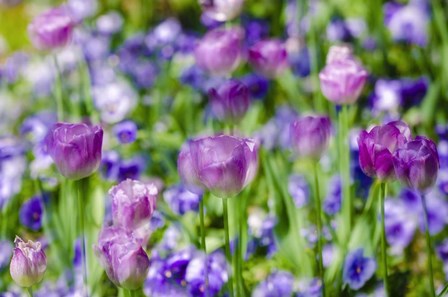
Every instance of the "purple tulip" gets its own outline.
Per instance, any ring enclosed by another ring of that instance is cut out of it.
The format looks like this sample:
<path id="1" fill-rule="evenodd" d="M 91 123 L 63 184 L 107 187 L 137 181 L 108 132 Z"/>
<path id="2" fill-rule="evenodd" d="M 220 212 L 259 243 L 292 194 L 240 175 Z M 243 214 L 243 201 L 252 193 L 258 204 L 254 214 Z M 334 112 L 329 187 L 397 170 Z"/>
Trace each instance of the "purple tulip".
<path id="1" fill-rule="evenodd" d="M 203 9 L 205 14 L 210 18 L 220 22 L 228 21 L 233 19 L 239 15 L 242 9 L 245 0 L 198 0 Z"/>
<path id="2" fill-rule="evenodd" d="M 432 187 L 435 183 L 437 178 L 439 167 L 439 159 L 437 149 L 435 143 L 426 137 L 418 136 L 414 140 L 407 142 L 403 148 L 397 150 L 394 155 L 393 162 L 395 169 L 398 178 L 410 188 L 421 191 L 425 191 Z"/>
<path id="3" fill-rule="evenodd" d="M 233 136 L 221 135 L 218 136 L 206 137 L 191 140 L 184 145 L 178 157 L 178 172 L 183 182 L 193 191 L 195 187 L 207 189 L 217 196 L 223 198 L 228 198 L 236 195 L 249 183 L 253 180 L 256 174 L 258 166 L 258 145 L 251 139 L 241 138 Z"/>
<path id="4" fill-rule="evenodd" d="M 396 121 L 380 126 L 375 126 L 370 132 L 364 131 L 361 132 L 358 139 L 359 153 L 359 163 L 363 172 L 370 177 L 376 177 L 382 180 L 392 179 L 395 178 L 395 172 L 393 163 L 393 155 L 397 149 L 402 148 L 410 138 L 410 129 L 404 122 Z"/>
<path id="5" fill-rule="evenodd" d="M 364 257 L 364 253 L 363 249 L 357 249 L 357 250 L 350 252 L 347 256 L 345 260 L 343 272 L 343 277 L 344 283 L 348 284 L 351 289 L 357 290 L 364 286 L 367 281 L 373 276 L 376 270 L 376 263 L 374 259 L 368 257 Z"/>
<path id="6" fill-rule="evenodd" d="M 148 230 L 150 219 L 156 207 L 156 203 L 158 191 L 154 184 L 145 184 L 136 180 L 126 179 L 116 186 L 112 187 L 109 192 L 109 196 L 112 202 L 112 213 L 114 225 L 119 226 L 130 232 L 136 231 L 141 228 Z"/>
<path id="7" fill-rule="evenodd" d="M 237 26 L 232 28 L 217 28 L 207 33 L 199 42 L 195 50 L 195 57 L 197 65 L 202 69 L 211 74 L 217 76 L 225 76 L 231 73 L 239 66 L 242 53 L 242 48 L 243 30 Z"/>
<path id="8" fill-rule="evenodd" d="M 249 49 L 248 55 L 248 59 L 250 63 L 254 68 L 257 72 L 269 78 L 274 78 L 281 74 L 288 66 L 288 55 L 285 46 L 283 42 L 279 40 L 272 39 L 268 40 L 259 41 Z"/>
<path id="9" fill-rule="evenodd" d="M 53 49 L 65 46 L 71 39 L 74 25 L 74 21 L 72 19 L 68 10 L 63 7 L 58 7 L 49 10 L 38 16 L 28 25 L 28 33 L 33 44 L 37 48 L 41 50 L 46 50 Z"/>
<path id="10" fill-rule="evenodd" d="M 291 145 L 296 154 L 301 157 L 319 159 L 327 148 L 328 146 L 331 134 L 331 122 L 329 118 L 325 116 L 307 116 L 298 119 L 291 123 L 290 128 L 290 133 Z"/>
<path id="11" fill-rule="evenodd" d="M 237 80 L 232 79 L 227 81 L 215 88 L 211 88 L 209 92 L 209 97 L 213 114 L 221 121 L 227 121 L 233 123 L 237 122 L 243 118 L 247 111 L 250 104 L 249 91 L 246 85 Z"/>
<path id="12" fill-rule="evenodd" d="M 47 265 L 46 256 L 41 247 L 41 243 L 32 241 L 24 242 L 20 237 L 16 236 L 15 241 L 14 240 L 15 246 L 10 266 L 10 274 L 14 281 L 21 287 L 30 287 L 38 283 L 42 280 L 46 270 Z"/>
<path id="13" fill-rule="evenodd" d="M 123 229 L 119 227 L 107 227 L 101 231 L 99 235 L 98 244 L 94 247 L 95 253 L 99 259 L 101 264 L 104 268 L 110 280 L 116 285 L 123 288 L 131 290 L 137 289 L 142 286 L 148 272 L 150 262 L 148 257 L 141 245 L 141 241 L 135 238 Z"/>
<path id="14" fill-rule="evenodd" d="M 357 100 L 362 90 L 368 76 L 367 72 L 363 67 L 352 55 L 350 50 L 346 47 L 340 47 L 335 46 L 331 47 L 327 57 L 327 64 L 323 70 L 319 74 L 322 92 L 327 99 L 337 104 L 352 104 Z"/>
<path id="15" fill-rule="evenodd" d="M 103 129 L 99 126 L 92 126 L 82 123 L 77 124 L 63 123 L 56 123 L 49 132 L 46 138 L 45 143 L 46 149 L 48 153 L 52 158 L 61 174 L 69 179 L 78 180 L 89 176 L 98 169 L 101 159 L 103 136 Z"/>

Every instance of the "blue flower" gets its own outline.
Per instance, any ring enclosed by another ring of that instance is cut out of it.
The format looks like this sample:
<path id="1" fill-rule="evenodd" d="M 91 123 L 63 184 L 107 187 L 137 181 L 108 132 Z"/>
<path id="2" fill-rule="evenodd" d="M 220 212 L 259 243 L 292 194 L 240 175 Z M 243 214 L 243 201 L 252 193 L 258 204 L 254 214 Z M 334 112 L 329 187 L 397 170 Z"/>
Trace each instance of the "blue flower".
<path id="1" fill-rule="evenodd" d="M 268 79 L 263 76 L 256 74 L 252 73 L 254 74 L 249 74 L 241 78 L 241 82 L 247 86 L 249 90 L 251 97 L 257 99 L 265 97 L 268 91 L 270 83 Z"/>
<path id="2" fill-rule="evenodd" d="M 324 208 L 325 213 L 329 215 L 333 215 L 339 212 L 341 208 L 341 204 L 342 198 L 341 191 L 342 189 L 340 176 L 336 175 L 331 178 L 331 179 L 329 183 L 329 187 L 328 192 L 325 199 L 323 208 Z"/>
<path id="3" fill-rule="evenodd" d="M 9 266 L 13 250 L 13 246 L 10 241 L 4 240 L 0 240 L 0 271 L 2 271 L 5 267 Z"/>
<path id="4" fill-rule="evenodd" d="M 271 274 L 255 288 L 253 292 L 252 297 L 274 297 L 291 296 L 293 290 L 294 278 L 292 274 L 288 272 L 284 271 L 276 271 Z"/>
<path id="5" fill-rule="evenodd" d="M 197 212 L 199 208 L 199 204 L 202 198 L 202 194 L 198 194 L 191 192 L 186 189 L 184 185 L 180 184 L 171 187 L 164 191 L 163 195 L 164 199 L 168 204 L 173 212 L 179 215 L 183 215 L 187 212 Z"/>
<path id="6" fill-rule="evenodd" d="M 343 272 L 343 277 L 344 283 L 348 284 L 351 289 L 357 290 L 364 286 L 367 281 L 373 276 L 376 270 L 376 263 L 374 259 L 363 256 L 364 250 L 361 248 L 354 251 L 350 252 L 347 256 L 345 260 Z"/>
<path id="7" fill-rule="evenodd" d="M 20 220 L 21 224 L 34 231 L 38 231 L 42 226 L 43 206 L 43 202 L 41 197 L 35 196 L 30 199 L 22 204 L 19 215 Z"/>
<path id="8" fill-rule="evenodd" d="M 289 176 L 288 185 L 288 191 L 291 196 L 292 196 L 293 200 L 294 201 L 297 208 L 300 208 L 307 204 L 310 194 L 310 189 L 308 183 L 304 177 L 303 175 L 293 174 Z"/>
<path id="9" fill-rule="evenodd" d="M 122 181 L 129 178 L 130 179 L 139 180 L 140 176 L 145 169 L 146 165 L 146 160 L 141 156 L 136 156 L 132 158 L 127 160 L 122 160 L 120 163 L 118 170 L 118 181 Z"/>
<path id="10" fill-rule="evenodd" d="M 312 278 L 314 279 L 304 279 L 299 281 L 298 284 L 298 292 L 296 296 L 297 297 L 321 297 L 322 295 L 321 291 L 322 287 L 320 279 L 316 278 Z"/>
<path id="11" fill-rule="evenodd" d="M 118 172 L 121 160 L 120 155 L 115 151 L 107 151 L 103 153 L 100 168 L 100 170 L 104 179 L 108 180 L 113 181 L 118 179 Z"/>
<path id="12" fill-rule="evenodd" d="M 386 237 L 391 249 L 393 254 L 401 254 L 404 248 L 406 248 L 412 240 L 417 226 L 417 220 L 411 216 L 407 207 L 402 200 L 387 199 L 385 203 L 385 221 Z"/>
<path id="13" fill-rule="evenodd" d="M 126 144 L 134 142 L 136 140 L 138 127 L 137 126 L 134 121 L 128 120 L 119 123 L 115 125 L 113 129 L 116 137 L 121 144 Z"/>

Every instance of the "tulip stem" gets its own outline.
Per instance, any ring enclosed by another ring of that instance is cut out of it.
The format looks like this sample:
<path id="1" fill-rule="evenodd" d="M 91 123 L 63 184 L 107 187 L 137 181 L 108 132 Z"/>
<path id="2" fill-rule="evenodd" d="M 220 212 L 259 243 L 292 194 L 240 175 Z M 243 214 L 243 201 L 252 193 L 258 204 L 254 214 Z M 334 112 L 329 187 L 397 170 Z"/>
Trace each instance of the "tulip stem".
<path id="1" fill-rule="evenodd" d="M 32 287 L 28 287 L 27 289 L 26 287 L 27 292 L 29 296 L 29 297 L 33 297 L 33 294 Z"/>
<path id="2" fill-rule="evenodd" d="M 200 223 L 201 243 L 201 247 L 204 253 L 205 259 L 205 296 L 208 296 L 209 279 L 208 274 L 207 255 L 206 242 L 205 237 L 206 239 L 205 228 L 205 215 L 204 208 L 205 198 L 205 194 L 204 194 L 200 203 Z"/>
<path id="3" fill-rule="evenodd" d="M 230 248 L 229 224 L 228 219 L 228 201 L 227 197 L 222 199 L 223 211 L 224 226 L 225 232 L 225 246 L 226 256 L 228 260 L 230 265 L 228 266 L 232 267 L 232 260 Z M 229 274 L 228 283 L 229 293 L 230 297 L 234 297 L 234 287 L 232 273 L 232 269 L 230 269 Z"/>
<path id="4" fill-rule="evenodd" d="M 53 55 L 54 64 L 56 71 L 56 78 L 55 91 L 55 95 L 57 114 L 57 118 L 60 122 L 64 121 L 64 110 L 63 103 L 62 82 L 62 77 L 60 69 L 59 64 L 55 55 Z"/>
<path id="5" fill-rule="evenodd" d="M 319 276 L 321 280 L 322 286 L 322 296 L 324 297 L 326 296 L 325 291 L 324 270 L 323 263 L 323 252 L 322 254 L 323 247 L 322 224 L 321 218 L 322 212 L 322 208 L 319 189 L 318 174 L 318 160 L 314 164 L 314 175 L 315 195 L 316 211 L 317 233 L 318 239 L 317 243 L 318 255 L 318 270 Z"/>
<path id="6" fill-rule="evenodd" d="M 86 195 L 88 190 L 88 178 L 84 178 L 78 181 L 77 180 L 78 193 L 77 197 L 79 222 L 80 231 L 81 247 L 81 256 L 82 262 L 81 260 L 83 279 L 83 283 L 85 287 L 86 291 L 86 296 L 88 296 L 87 279 L 88 281 L 87 270 L 87 258 L 86 250 L 85 227 L 84 223 L 85 217 L 85 212 L 83 200 L 83 195 Z"/>
<path id="7" fill-rule="evenodd" d="M 351 197 L 350 176 L 350 151 L 348 142 L 349 120 L 348 121 L 349 113 L 348 106 L 343 105 L 339 114 L 339 151 L 340 159 L 339 164 L 340 173 L 342 184 L 343 197 L 342 202 L 342 208 L 343 230 L 342 242 L 348 243 L 351 229 L 352 205 Z"/>
<path id="8" fill-rule="evenodd" d="M 434 284 L 433 270 L 432 261 L 432 246 L 431 237 L 429 231 L 429 219 L 426 202 L 425 195 L 421 194 L 422 203 L 425 219 L 424 217 L 425 223 L 425 231 L 427 250 L 427 262 L 429 271 L 429 275 L 430 287 L 431 296 L 435 297 L 436 296 Z"/>
<path id="9" fill-rule="evenodd" d="M 387 297 L 389 294 L 388 273 L 387 256 L 387 249 L 385 223 L 385 212 L 384 201 L 386 196 L 387 186 L 385 182 L 381 183 L 380 197 L 381 211 L 381 222 L 382 226 L 381 239 L 382 254 L 383 268 L 383 278 L 385 294 Z"/>

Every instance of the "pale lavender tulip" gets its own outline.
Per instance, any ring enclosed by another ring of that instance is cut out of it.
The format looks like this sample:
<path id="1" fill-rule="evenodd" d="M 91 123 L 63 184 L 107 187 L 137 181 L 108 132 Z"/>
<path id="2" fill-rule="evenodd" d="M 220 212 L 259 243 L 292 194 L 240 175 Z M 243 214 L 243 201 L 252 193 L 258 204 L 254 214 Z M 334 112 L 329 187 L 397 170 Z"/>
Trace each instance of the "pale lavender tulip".
<path id="1" fill-rule="evenodd" d="M 21 287 L 30 287 L 38 283 L 43 279 L 47 266 L 46 256 L 41 246 L 41 242 L 34 242 L 30 240 L 28 242 L 24 242 L 21 238 L 17 236 L 14 242 L 15 246 L 10 266 L 10 274 L 14 281 Z"/>

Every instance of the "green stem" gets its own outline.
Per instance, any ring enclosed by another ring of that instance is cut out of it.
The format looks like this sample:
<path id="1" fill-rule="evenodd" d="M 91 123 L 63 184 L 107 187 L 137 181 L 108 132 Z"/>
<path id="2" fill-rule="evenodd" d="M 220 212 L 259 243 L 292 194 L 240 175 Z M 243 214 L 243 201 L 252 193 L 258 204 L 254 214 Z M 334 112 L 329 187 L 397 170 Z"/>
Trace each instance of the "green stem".
<path id="1" fill-rule="evenodd" d="M 63 104 L 62 83 L 62 77 L 59 65 L 57 59 L 57 58 L 54 54 L 53 56 L 54 64 L 56 71 L 56 77 L 55 92 L 55 96 L 57 113 L 57 117 L 58 121 L 64 121 L 64 109 Z"/>
<path id="2" fill-rule="evenodd" d="M 315 193 L 316 213 L 317 233 L 318 239 L 317 243 L 318 255 L 318 270 L 319 276 L 321 280 L 322 286 L 322 296 L 324 297 L 326 296 L 325 291 L 324 270 L 323 263 L 323 252 L 322 254 L 323 247 L 322 224 L 321 216 L 322 214 L 322 208 L 319 190 L 318 173 L 318 160 L 314 164 L 314 177 Z"/>
<path id="3" fill-rule="evenodd" d="M 242 237 L 243 239 L 242 232 L 243 234 L 242 227 L 242 218 L 243 200 L 242 202 L 243 197 L 239 197 L 241 201 L 237 201 L 235 204 L 236 216 L 236 222 L 238 230 L 238 239 L 236 247 L 235 264 L 236 287 L 237 296 L 243 296 L 242 289 L 242 276 L 241 271 L 243 258 L 242 260 Z"/>
<path id="4" fill-rule="evenodd" d="M 205 228 L 205 216 L 204 209 L 205 197 L 205 193 L 200 203 L 200 222 L 201 242 L 201 247 L 204 253 L 205 257 L 205 261 L 207 264 L 207 255 L 206 242 L 205 237 L 206 239 Z M 205 296 L 208 296 L 209 279 L 208 274 L 208 266 L 206 263 L 205 268 Z"/>
<path id="5" fill-rule="evenodd" d="M 385 210 L 384 203 L 386 195 L 387 187 L 386 183 L 382 181 L 381 186 L 380 196 L 381 212 L 382 234 L 381 239 L 382 254 L 383 268 L 383 278 L 385 294 L 387 297 L 389 294 L 388 271 L 387 256 L 387 244 L 386 240 L 385 219 Z"/>
<path id="6" fill-rule="evenodd" d="M 348 118 L 349 114 L 348 106 L 344 105 L 339 115 L 339 142 L 340 168 L 340 174 L 342 182 L 343 193 L 342 206 L 342 214 L 344 222 L 344 233 L 342 238 L 342 242 L 348 244 L 352 223 L 352 201 L 351 197 L 350 176 L 350 152 L 348 140 L 349 122 Z"/>
<path id="7" fill-rule="evenodd" d="M 231 268 L 232 266 L 232 260 L 230 248 L 229 224 L 228 219 L 228 199 L 224 198 L 222 199 L 223 211 L 224 226 L 225 232 L 225 248 L 226 256 L 229 262 Z M 234 297 L 234 286 L 232 274 L 232 269 L 230 269 L 229 274 L 228 283 L 229 293 L 230 297 Z"/>
<path id="8" fill-rule="evenodd" d="M 429 232 L 429 220 L 427 208 L 425 195 L 421 193 L 422 204 L 424 212 L 425 218 L 425 234 L 426 238 L 427 254 L 427 263 L 429 271 L 430 290 L 431 296 L 435 297 L 436 296 L 434 284 L 433 270 L 432 261 L 432 247 L 431 236 Z"/>
<path id="9" fill-rule="evenodd" d="M 85 226 L 84 222 L 85 220 L 85 205 L 83 202 L 83 196 L 87 194 L 88 189 L 88 177 L 82 179 L 77 182 L 78 191 L 77 200 L 78 215 L 80 231 L 81 247 L 82 270 L 83 276 L 83 283 L 85 287 L 86 291 L 86 296 L 88 296 L 88 288 L 87 259 L 86 247 Z"/>
<path id="10" fill-rule="evenodd" d="M 33 297 L 33 292 L 32 287 L 27 287 L 29 288 L 26 288 L 28 296 L 31 297 Z"/>

